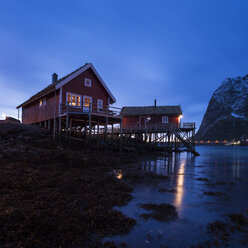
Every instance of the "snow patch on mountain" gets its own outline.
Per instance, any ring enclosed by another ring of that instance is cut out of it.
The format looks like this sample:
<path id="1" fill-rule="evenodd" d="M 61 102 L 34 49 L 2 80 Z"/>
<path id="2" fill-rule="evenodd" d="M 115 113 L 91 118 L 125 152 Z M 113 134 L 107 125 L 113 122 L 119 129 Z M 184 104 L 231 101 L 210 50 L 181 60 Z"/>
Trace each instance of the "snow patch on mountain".
<path id="1" fill-rule="evenodd" d="M 205 114 L 197 135 L 197 138 L 210 139 L 213 137 L 220 138 L 237 138 L 245 133 L 247 136 L 248 132 L 248 75 L 241 77 L 229 78 L 225 79 L 222 83 L 214 92 L 210 100 L 207 110 Z"/>

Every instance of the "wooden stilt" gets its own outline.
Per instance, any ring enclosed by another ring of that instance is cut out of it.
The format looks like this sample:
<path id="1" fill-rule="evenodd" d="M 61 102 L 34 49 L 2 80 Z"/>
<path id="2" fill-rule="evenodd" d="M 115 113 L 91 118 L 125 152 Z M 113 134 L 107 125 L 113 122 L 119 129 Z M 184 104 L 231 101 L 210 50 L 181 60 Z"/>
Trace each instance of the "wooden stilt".
<path id="1" fill-rule="evenodd" d="M 89 115 L 89 136 L 88 140 L 89 146 L 91 146 L 91 142 L 92 136 L 91 138 L 92 134 L 92 129 L 91 116 L 91 112 Z"/>
<path id="2" fill-rule="evenodd" d="M 69 133 L 70 138 L 71 137 L 72 131 L 72 119 L 70 119 Z"/>
<path id="3" fill-rule="evenodd" d="M 69 114 L 67 114 L 66 117 L 66 134 L 68 137 L 68 133 L 69 129 L 68 131 L 69 125 Z"/>
<path id="4" fill-rule="evenodd" d="M 61 117 L 59 117 L 59 129 L 58 132 L 60 136 L 61 133 Z"/>
<path id="5" fill-rule="evenodd" d="M 112 127 L 111 140 L 112 145 L 113 143 L 113 139 L 114 131 L 114 127 L 112 123 Z"/>
<path id="6" fill-rule="evenodd" d="M 57 123 L 56 118 L 54 118 L 54 122 L 53 133 L 53 137 L 54 141 L 56 137 L 56 128 L 57 124 L 55 123 Z"/>
<path id="7" fill-rule="evenodd" d="M 122 152 L 123 140 L 123 120 L 121 117 L 120 130 L 120 152 Z"/>
<path id="8" fill-rule="evenodd" d="M 104 134 L 105 144 L 107 141 L 107 136 L 108 122 L 108 117 L 106 116 L 105 126 L 105 130 Z"/>
<path id="9" fill-rule="evenodd" d="M 99 150 L 99 130 L 100 132 L 99 128 L 100 130 L 99 124 L 97 121 L 97 150 Z"/>

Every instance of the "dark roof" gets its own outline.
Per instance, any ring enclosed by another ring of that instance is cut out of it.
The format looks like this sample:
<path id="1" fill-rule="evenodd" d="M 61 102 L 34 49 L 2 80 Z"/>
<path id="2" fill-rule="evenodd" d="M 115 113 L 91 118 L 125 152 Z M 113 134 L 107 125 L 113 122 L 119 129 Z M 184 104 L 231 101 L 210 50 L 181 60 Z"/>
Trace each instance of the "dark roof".
<path id="1" fill-rule="evenodd" d="M 16 107 L 19 108 L 32 102 L 39 99 L 40 98 L 54 91 L 56 88 L 55 86 L 62 81 L 73 74 L 74 73 L 81 69 L 87 65 L 89 64 L 87 63 L 86 62 L 83 66 L 75 70 L 69 74 L 61 78 L 54 83 L 53 83 L 49 85 L 45 88 L 37 93 L 31 97 L 26 101 L 18 106 Z"/>
<path id="2" fill-rule="evenodd" d="M 150 115 L 174 115 L 179 116 L 177 115 L 182 115 L 182 111 L 180 105 L 176 105 L 178 106 L 153 106 L 135 107 L 123 107 L 121 112 L 124 116 L 128 116 L 145 115 L 143 116 Z"/>

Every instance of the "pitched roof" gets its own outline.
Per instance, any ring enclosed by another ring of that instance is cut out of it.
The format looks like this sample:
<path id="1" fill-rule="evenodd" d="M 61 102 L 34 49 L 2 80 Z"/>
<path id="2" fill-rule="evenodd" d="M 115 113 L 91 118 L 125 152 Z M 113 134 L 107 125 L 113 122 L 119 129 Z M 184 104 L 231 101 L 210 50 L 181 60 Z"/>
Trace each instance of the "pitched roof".
<path id="1" fill-rule="evenodd" d="M 112 94 L 94 67 L 91 63 L 85 63 L 83 66 L 75 70 L 69 74 L 61 78 L 54 83 L 51 84 L 31 97 L 26 101 L 18 106 L 16 107 L 18 108 L 22 107 L 54 91 L 62 86 L 86 70 L 90 68 L 93 70 L 99 80 L 102 84 L 105 89 L 111 97 L 114 103 L 116 101 L 115 97 Z"/>
<path id="2" fill-rule="evenodd" d="M 128 116 L 145 115 L 182 115 L 182 111 L 180 105 L 176 105 L 178 106 L 153 106 L 135 107 L 123 107 L 121 112 L 124 116 Z"/>

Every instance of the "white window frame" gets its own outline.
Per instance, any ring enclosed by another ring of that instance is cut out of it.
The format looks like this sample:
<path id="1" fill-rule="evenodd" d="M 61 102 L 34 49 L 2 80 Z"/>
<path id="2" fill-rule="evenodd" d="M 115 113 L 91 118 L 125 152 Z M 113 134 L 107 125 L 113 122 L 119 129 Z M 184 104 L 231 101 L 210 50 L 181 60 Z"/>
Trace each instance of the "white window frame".
<path id="1" fill-rule="evenodd" d="M 83 111 L 88 112 L 92 110 L 92 97 L 84 95 L 83 96 Z M 85 102 L 85 98 L 89 98 L 90 99 L 90 103 L 91 103 L 90 107 L 91 108 L 87 107 L 84 106 Z"/>
<path id="2" fill-rule="evenodd" d="M 91 79 L 87 78 L 85 78 L 84 85 L 88 87 L 91 87 L 92 81 Z"/>
<path id="3" fill-rule="evenodd" d="M 163 124 L 167 124 L 169 120 L 168 116 L 162 116 L 162 122 Z"/>
<path id="4" fill-rule="evenodd" d="M 97 110 L 99 113 L 102 109 L 103 111 L 103 100 L 101 99 L 97 99 Z"/>
<path id="5" fill-rule="evenodd" d="M 72 101 L 71 101 L 71 105 L 69 102 L 69 106 L 75 108 L 81 108 L 82 106 L 82 96 L 80 95 L 69 92 L 66 92 L 66 106 L 68 102 L 67 99 L 68 99 L 68 95 L 71 95 L 71 100 L 72 98 L 72 96 L 75 96 L 75 100 L 76 100 L 78 96 L 80 99 L 80 106 L 77 106 L 77 102 L 78 101 L 75 102 L 76 104 L 75 106 L 72 105 Z"/>

